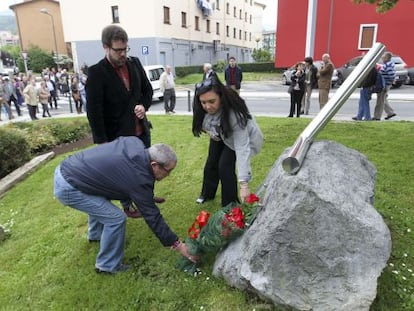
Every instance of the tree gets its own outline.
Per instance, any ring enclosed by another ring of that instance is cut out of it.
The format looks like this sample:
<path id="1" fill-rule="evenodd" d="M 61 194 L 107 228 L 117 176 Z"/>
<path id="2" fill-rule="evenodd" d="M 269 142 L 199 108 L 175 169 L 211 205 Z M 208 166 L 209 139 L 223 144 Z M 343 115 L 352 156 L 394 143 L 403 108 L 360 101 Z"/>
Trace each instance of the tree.
<path id="1" fill-rule="evenodd" d="M 375 4 L 376 6 L 376 11 L 379 13 L 385 13 L 392 9 L 397 3 L 400 0 L 351 0 L 355 3 L 360 4 L 364 2 L 370 4 Z"/>
<path id="2" fill-rule="evenodd" d="M 53 57 L 51 54 L 49 54 L 37 46 L 30 46 L 27 52 L 28 54 L 28 65 L 29 69 L 35 72 L 40 72 L 45 68 L 54 66 L 54 62 Z"/>
<path id="3" fill-rule="evenodd" d="M 253 58 L 255 62 L 267 62 L 272 61 L 272 57 L 269 51 L 261 49 L 262 48 L 258 49 L 254 48 L 252 54 L 252 58 Z"/>

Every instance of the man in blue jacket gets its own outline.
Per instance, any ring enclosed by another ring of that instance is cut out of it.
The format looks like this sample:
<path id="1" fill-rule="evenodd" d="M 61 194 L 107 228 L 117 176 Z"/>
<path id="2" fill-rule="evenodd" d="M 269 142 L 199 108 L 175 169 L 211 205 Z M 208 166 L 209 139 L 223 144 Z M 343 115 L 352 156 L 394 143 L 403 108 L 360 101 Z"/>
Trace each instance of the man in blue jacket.
<path id="1" fill-rule="evenodd" d="M 124 252 L 126 221 L 127 217 L 123 211 L 111 202 L 111 200 L 129 200 L 133 201 L 145 221 L 164 246 L 170 247 L 177 250 L 184 256 L 191 260 L 196 261 L 188 252 L 186 245 L 180 242 L 176 234 L 172 231 L 164 220 L 153 198 L 154 183 L 167 177 L 175 167 L 177 162 L 176 154 L 170 147 L 164 144 L 156 144 L 146 149 L 142 141 L 133 136 L 121 137 L 109 143 L 99 145 L 93 148 L 82 151 L 67 158 L 56 168 L 54 182 L 54 195 L 63 204 L 79 210 L 88 214 L 88 235 L 89 241 L 100 241 L 100 250 L 97 256 L 95 267 L 97 272 L 115 273 L 127 270 L 128 266 L 121 263 Z"/>

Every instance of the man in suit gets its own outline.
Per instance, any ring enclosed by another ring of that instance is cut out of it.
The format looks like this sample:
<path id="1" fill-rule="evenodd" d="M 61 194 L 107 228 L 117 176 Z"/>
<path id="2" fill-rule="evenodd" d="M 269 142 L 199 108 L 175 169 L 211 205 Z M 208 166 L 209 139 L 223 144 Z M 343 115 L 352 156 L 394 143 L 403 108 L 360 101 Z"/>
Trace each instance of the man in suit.
<path id="1" fill-rule="evenodd" d="M 88 71 L 88 79 L 86 85 L 86 93 L 88 100 L 88 106 L 87 115 L 93 136 L 93 141 L 98 144 L 112 141 L 120 136 L 136 136 L 141 139 L 146 147 L 150 147 L 150 127 L 146 117 L 146 111 L 151 107 L 153 92 L 152 87 L 138 58 L 132 57 L 127 57 L 128 48 L 128 35 L 124 29 L 116 25 L 109 25 L 102 30 L 102 42 L 105 53 L 105 57 L 96 64 L 90 67 Z"/>
<path id="2" fill-rule="evenodd" d="M 332 63 L 330 59 L 330 55 L 328 54 L 323 54 L 322 59 L 323 63 L 318 73 L 319 77 L 318 79 L 319 97 L 320 109 L 321 109 L 325 106 L 329 99 L 329 93 L 331 86 L 331 82 L 334 69 L 334 65 Z"/>

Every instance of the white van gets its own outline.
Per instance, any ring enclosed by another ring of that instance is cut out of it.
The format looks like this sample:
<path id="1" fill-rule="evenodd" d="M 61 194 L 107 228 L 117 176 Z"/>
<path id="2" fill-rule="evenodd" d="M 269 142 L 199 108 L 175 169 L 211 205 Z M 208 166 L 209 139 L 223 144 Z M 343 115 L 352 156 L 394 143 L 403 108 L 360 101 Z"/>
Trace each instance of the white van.
<path id="1" fill-rule="evenodd" d="M 160 89 L 160 85 L 159 82 L 161 74 L 165 71 L 164 67 L 161 65 L 152 65 L 148 66 L 144 66 L 144 69 L 149 80 L 152 86 L 153 92 L 153 100 L 163 100 L 163 94 Z"/>

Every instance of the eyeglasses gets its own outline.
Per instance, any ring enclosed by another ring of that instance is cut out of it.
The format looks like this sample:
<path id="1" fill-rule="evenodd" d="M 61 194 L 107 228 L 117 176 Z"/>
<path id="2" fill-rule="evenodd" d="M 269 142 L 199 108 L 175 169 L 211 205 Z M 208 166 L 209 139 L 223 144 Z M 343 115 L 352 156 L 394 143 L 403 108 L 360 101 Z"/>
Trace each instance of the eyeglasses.
<path id="1" fill-rule="evenodd" d="M 128 53 L 130 51 L 130 47 L 128 46 L 125 48 L 116 48 L 110 47 L 110 50 L 111 48 L 114 52 L 118 53 L 122 53 L 123 52 Z"/>
<path id="2" fill-rule="evenodd" d="M 169 175 L 173 169 L 174 168 L 170 169 L 165 168 L 165 166 L 157 162 L 157 164 L 163 171 L 167 173 L 167 175 Z"/>

